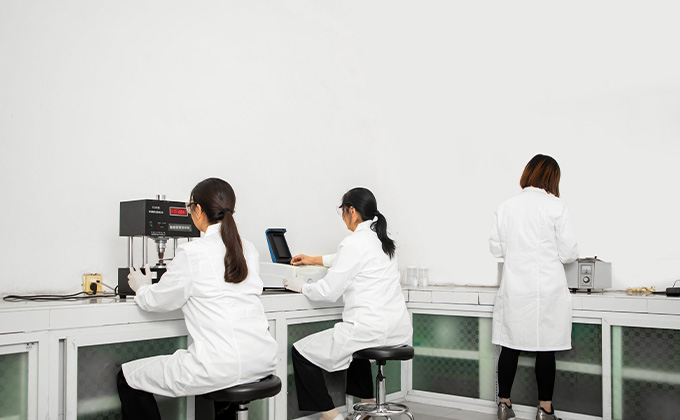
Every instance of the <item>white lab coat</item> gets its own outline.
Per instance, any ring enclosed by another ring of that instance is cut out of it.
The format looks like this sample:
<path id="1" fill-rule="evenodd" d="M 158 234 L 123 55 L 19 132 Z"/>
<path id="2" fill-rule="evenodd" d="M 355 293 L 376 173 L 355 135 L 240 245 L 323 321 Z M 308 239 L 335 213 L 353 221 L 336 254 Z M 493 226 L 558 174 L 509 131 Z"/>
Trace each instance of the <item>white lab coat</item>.
<path id="1" fill-rule="evenodd" d="M 383 252 L 381 243 L 374 231 L 370 227 L 373 221 L 366 221 L 359 224 L 353 233 L 341 241 L 336 254 L 323 256 L 323 264 L 329 268 L 326 278 L 303 286 L 302 293 L 311 300 L 335 302 L 342 296 L 344 300 L 342 320 L 331 329 L 310 335 L 294 343 L 295 348 L 308 360 L 329 372 L 347 369 L 352 359 L 352 354 L 356 351 L 370 347 L 409 344 L 412 338 L 412 327 L 399 280 L 399 273 L 396 256 L 391 259 Z"/>
<path id="2" fill-rule="evenodd" d="M 567 284 L 563 264 L 574 261 L 578 256 L 577 244 L 567 208 L 560 199 L 542 189 L 527 187 L 518 195 L 502 203 L 496 211 L 489 242 L 491 252 L 495 257 L 504 259 L 501 283 L 495 301 L 493 315 L 492 343 L 514 349 L 529 351 L 548 351 L 567 350 L 571 348 L 572 300 Z"/>
<path id="3" fill-rule="evenodd" d="M 182 308 L 189 334 L 193 340 L 187 350 L 178 350 L 172 355 L 150 357 L 126 363 L 122 366 L 125 377 L 131 387 L 160 395 L 172 397 L 202 394 L 226 387 L 254 381 L 273 373 L 277 362 L 277 344 L 268 331 L 268 324 L 259 297 L 262 293 L 263 283 L 259 276 L 259 255 L 252 243 L 242 239 L 244 253 L 248 268 L 248 276 L 243 282 L 236 284 L 224 282 L 224 258 L 226 250 L 220 235 L 220 223 L 208 227 L 204 237 L 181 245 L 167 271 L 157 284 L 141 286 L 136 294 L 135 301 L 145 311 L 164 312 Z"/>

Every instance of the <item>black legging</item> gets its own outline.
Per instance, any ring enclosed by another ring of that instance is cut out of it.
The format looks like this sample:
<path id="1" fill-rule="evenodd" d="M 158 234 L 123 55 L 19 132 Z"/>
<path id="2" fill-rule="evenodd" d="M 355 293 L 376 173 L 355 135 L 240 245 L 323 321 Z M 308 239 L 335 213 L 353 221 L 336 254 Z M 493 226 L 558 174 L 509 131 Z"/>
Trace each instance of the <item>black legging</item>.
<path id="1" fill-rule="evenodd" d="M 556 372 L 555 351 L 548 351 L 546 352 L 536 352 L 535 373 L 538 390 L 538 397 L 539 401 L 552 401 Z M 517 367 L 520 351 L 518 350 L 502 347 L 498 363 L 498 373 L 499 397 L 509 399 Z"/>
<path id="2" fill-rule="evenodd" d="M 292 358 L 299 410 L 304 411 L 329 411 L 335 408 L 325 383 L 322 369 L 301 355 L 293 345 L 292 352 Z M 373 398 L 374 393 L 370 360 L 353 359 L 347 370 L 346 381 L 346 394 L 365 399 Z"/>
<path id="3" fill-rule="evenodd" d="M 155 397 L 151 393 L 130 387 L 121 368 L 117 378 L 117 386 L 121 404 L 122 420 L 162 420 Z M 220 402 L 214 402 L 215 414 L 215 420 L 231 420 L 237 418 L 237 405 Z"/>
<path id="4" fill-rule="evenodd" d="M 129 386 L 127 382 L 122 369 L 121 369 L 117 377 L 117 385 L 119 396 L 121 402 L 122 420 L 161 420 L 160 412 L 153 394 L 145 391 L 135 389 Z"/>

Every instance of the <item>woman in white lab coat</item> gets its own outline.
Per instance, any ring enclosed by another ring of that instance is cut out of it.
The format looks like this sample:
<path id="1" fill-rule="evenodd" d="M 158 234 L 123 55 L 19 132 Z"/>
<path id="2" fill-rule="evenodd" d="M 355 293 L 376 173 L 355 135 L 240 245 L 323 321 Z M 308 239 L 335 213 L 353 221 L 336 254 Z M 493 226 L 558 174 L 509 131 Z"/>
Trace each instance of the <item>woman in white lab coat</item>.
<path id="1" fill-rule="evenodd" d="M 341 242 L 335 254 L 318 257 L 303 255 L 295 256 L 291 261 L 293 265 L 323 265 L 329 268 L 326 277 L 315 283 L 304 284 L 302 279 L 287 279 L 284 283 L 288 289 L 300 292 L 312 300 L 335 302 L 342 296 L 345 303 L 341 321 L 331 329 L 308 336 L 294 343 L 292 353 L 299 410 L 322 412 L 322 419 L 343 419 L 335 407 L 324 382 L 322 370 L 332 372 L 347 370 L 346 393 L 364 399 L 373 399 L 373 386 L 370 363 L 366 360 L 352 360 L 352 354 L 359 350 L 372 347 L 408 344 L 412 338 L 412 327 L 399 280 L 399 273 L 393 240 L 388 237 L 386 218 L 378 211 L 375 196 L 366 188 L 355 188 L 344 194 L 339 210 L 348 229 L 353 232 Z"/>
<path id="2" fill-rule="evenodd" d="M 555 377 L 555 351 L 571 349 L 572 301 L 568 288 L 563 264 L 574 261 L 578 256 L 577 244 L 567 208 L 559 198 L 560 167 L 552 157 L 539 154 L 532 158 L 525 168 L 520 180 L 521 193 L 499 205 L 494 216 L 490 239 L 490 250 L 495 257 L 504 259 L 501 282 L 495 301 L 493 315 L 492 342 L 503 347 L 498 362 L 499 404 L 497 417 L 502 420 L 514 417 L 510 396 L 520 351 L 536 352 L 535 372 L 537 381 L 539 405 L 536 420 L 556 419 L 552 407 L 552 399 Z"/>
<path id="3" fill-rule="evenodd" d="M 253 245 L 240 237 L 233 216 L 235 201 L 234 191 L 227 182 L 216 178 L 209 178 L 199 183 L 191 192 L 191 201 L 187 205 L 194 223 L 205 235 L 199 239 L 180 245 L 166 272 L 158 283 L 152 284 L 147 265 L 146 276 L 132 269 L 129 278 L 130 287 L 136 291 L 135 301 L 144 311 L 165 312 L 181 308 L 191 340 L 187 350 L 178 350 L 172 355 L 151 357 L 130 362 L 124 364 L 118 378 L 118 386 L 122 407 L 123 419 L 161 419 L 153 394 L 174 397 L 203 394 L 235 385 L 256 381 L 273 373 L 277 362 L 277 344 L 268 331 L 268 325 L 260 299 L 263 284 L 258 274 L 259 266 L 258 253 Z"/>

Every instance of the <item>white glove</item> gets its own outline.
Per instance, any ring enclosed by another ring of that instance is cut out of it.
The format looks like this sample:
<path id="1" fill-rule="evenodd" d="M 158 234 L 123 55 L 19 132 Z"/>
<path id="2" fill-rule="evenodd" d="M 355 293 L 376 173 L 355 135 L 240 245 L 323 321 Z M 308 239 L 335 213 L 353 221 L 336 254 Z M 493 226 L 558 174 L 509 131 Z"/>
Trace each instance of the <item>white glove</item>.
<path id="1" fill-rule="evenodd" d="M 302 292 L 302 287 L 304 286 L 305 282 L 304 278 L 298 277 L 291 278 L 293 279 L 284 278 L 283 283 L 284 287 L 289 290 L 300 293 Z"/>
<path id="2" fill-rule="evenodd" d="M 128 276 L 128 283 L 131 289 L 136 292 L 141 286 L 146 285 L 152 285 L 151 271 L 147 263 L 144 267 L 146 274 L 142 274 L 141 270 L 138 270 L 133 267 L 130 268 L 130 273 Z"/>

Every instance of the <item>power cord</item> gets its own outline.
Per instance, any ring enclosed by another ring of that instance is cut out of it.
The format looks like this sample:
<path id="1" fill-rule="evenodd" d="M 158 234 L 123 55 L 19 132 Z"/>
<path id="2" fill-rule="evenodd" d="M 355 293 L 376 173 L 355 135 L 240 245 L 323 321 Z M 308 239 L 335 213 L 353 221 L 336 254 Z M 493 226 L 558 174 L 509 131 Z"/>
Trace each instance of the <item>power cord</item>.
<path id="1" fill-rule="evenodd" d="M 12 302 L 29 301 L 73 301 L 89 299 L 96 297 L 115 298 L 119 296 L 116 294 L 96 294 L 82 291 L 77 293 L 61 295 L 44 294 L 40 295 L 8 295 L 3 297 L 4 301 Z"/>

